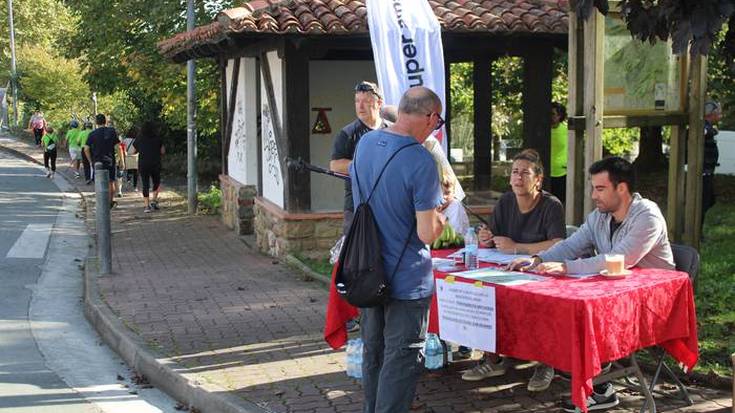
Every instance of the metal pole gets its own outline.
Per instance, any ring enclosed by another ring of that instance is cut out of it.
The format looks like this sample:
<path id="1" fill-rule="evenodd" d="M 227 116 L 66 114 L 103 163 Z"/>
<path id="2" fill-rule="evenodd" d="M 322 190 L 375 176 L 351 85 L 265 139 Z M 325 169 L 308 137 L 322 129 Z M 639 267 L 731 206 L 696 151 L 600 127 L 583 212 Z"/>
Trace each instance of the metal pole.
<path id="1" fill-rule="evenodd" d="M 14 126 L 18 128 L 17 91 L 17 80 L 16 61 L 15 48 L 14 33 L 13 10 L 13 5 L 12 0 L 8 0 L 9 35 L 11 56 L 11 83 L 13 94 L 13 114 Z"/>
<path id="2" fill-rule="evenodd" d="M 98 113 L 98 104 L 97 99 L 96 92 L 92 92 L 92 96 L 91 99 L 93 103 L 93 117 L 97 117 L 96 116 Z M 95 129 L 96 127 L 96 122 L 95 124 Z"/>
<path id="3" fill-rule="evenodd" d="M 97 249 L 97 253 L 99 269 L 100 274 L 111 274 L 111 235 L 110 200 L 109 181 L 110 179 L 108 169 L 104 167 L 101 162 L 94 163 L 94 177 L 96 197 L 96 203 L 95 207 L 96 217 Z"/>
<path id="4" fill-rule="evenodd" d="M 187 61 L 187 176 L 188 198 L 188 212 L 191 216 L 196 213 L 197 205 L 197 177 L 196 162 L 197 158 L 196 131 L 196 107 L 195 84 L 195 63 L 193 59 Z M 195 25 L 194 4 L 194 0 L 187 0 L 187 31 L 193 30 Z"/>

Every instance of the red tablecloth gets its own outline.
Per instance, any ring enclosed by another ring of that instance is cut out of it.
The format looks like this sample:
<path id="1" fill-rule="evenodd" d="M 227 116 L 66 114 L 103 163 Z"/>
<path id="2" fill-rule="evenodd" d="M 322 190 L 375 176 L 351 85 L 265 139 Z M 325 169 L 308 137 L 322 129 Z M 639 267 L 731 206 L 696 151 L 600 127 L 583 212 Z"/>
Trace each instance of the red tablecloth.
<path id="1" fill-rule="evenodd" d="M 692 286 L 686 273 L 675 271 L 651 269 L 633 269 L 633 275 L 622 279 L 611 280 L 600 276 L 582 279 L 548 276 L 548 280 L 512 287 L 496 285 L 497 351 L 511 357 L 542 362 L 561 370 L 572 372 L 571 390 L 573 403 L 584 409 L 587 396 L 592 392 L 592 379 L 600 373 L 602 363 L 623 358 L 640 349 L 659 344 L 676 359 L 691 370 L 698 360 L 698 347 L 695 310 Z M 335 348 L 339 348 L 345 341 L 334 340 L 334 328 L 344 328 L 344 322 L 349 318 L 339 316 L 350 306 L 330 291 L 324 337 Z M 436 297 L 432 302 L 429 320 L 429 331 L 439 332 Z M 451 251 L 433 252 L 435 257 L 446 257 Z M 435 272 L 435 278 L 443 278 L 448 274 Z"/>

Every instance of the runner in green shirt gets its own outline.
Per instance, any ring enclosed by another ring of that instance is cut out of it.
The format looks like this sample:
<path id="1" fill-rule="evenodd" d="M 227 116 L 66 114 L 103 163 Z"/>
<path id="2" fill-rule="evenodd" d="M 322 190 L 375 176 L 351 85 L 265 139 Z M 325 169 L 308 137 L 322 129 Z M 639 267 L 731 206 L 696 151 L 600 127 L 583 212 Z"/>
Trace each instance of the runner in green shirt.
<path id="1" fill-rule="evenodd" d="M 91 123 L 85 123 L 83 129 L 78 132 L 77 137 L 77 141 L 82 151 L 81 155 L 84 171 L 86 184 L 90 184 L 92 181 L 92 174 L 91 165 L 89 160 L 84 153 L 83 148 L 86 144 L 87 139 L 92 130 L 92 126 Z"/>
<path id="2" fill-rule="evenodd" d="M 72 120 L 70 123 L 70 129 L 66 132 L 65 139 L 69 149 L 69 154 L 71 162 L 71 166 L 74 170 L 74 178 L 79 180 L 80 176 L 79 170 L 82 153 L 81 145 L 78 137 L 81 131 L 79 128 L 79 124 L 77 120 Z"/>
<path id="3" fill-rule="evenodd" d="M 564 205 L 566 198 L 566 172 L 568 157 L 568 130 L 566 121 L 567 117 L 566 108 L 561 104 L 557 102 L 552 102 L 551 107 L 551 160 L 550 165 L 551 191 Z"/>
<path id="4" fill-rule="evenodd" d="M 46 132 L 42 137 L 41 141 L 44 152 L 44 165 L 47 171 L 47 178 L 53 178 L 56 170 L 57 149 L 58 141 L 58 137 L 51 126 L 47 126 Z"/>

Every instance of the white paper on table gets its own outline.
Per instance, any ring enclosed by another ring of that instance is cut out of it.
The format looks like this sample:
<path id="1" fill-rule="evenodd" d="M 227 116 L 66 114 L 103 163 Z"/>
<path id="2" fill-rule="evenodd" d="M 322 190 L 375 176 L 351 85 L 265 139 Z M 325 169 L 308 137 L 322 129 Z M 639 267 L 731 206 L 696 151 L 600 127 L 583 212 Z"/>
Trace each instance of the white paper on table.
<path id="1" fill-rule="evenodd" d="M 455 261 L 454 259 L 442 258 L 432 258 L 432 267 L 435 269 L 441 266 L 454 265 Z"/>
<path id="2" fill-rule="evenodd" d="M 486 286 L 460 282 L 448 282 L 444 279 L 436 279 L 436 288 L 440 337 L 444 340 L 454 342 L 468 347 L 492 352 L 496 352 L 496 311 L 495 288 Z"/>
<path id="3" fill-rule="evenodd" d="M 459 276 L 465 278 L 502 285 L 510 286 L 527 284 L 528 283 L 546 280 L 546 278 L 542 276 L 523 272 L 507 271 L 496 268 L 487 267 L 473 270 L 453 273 L 453 275 Z"/>
<path id="4" fill-rule="evenodd" d="M 510 254 L 501 252 L 494 248 L 478 248 L 478 260 L 484 262 L 494 263 L 499 264 L 509 264 L 514 260 L 520 258 L 530 258 L 530 255 Z M 459 250 L 448 256 L 449 258 L 453 258 L 461 256 L 464 251 L 464 248 Z"/>

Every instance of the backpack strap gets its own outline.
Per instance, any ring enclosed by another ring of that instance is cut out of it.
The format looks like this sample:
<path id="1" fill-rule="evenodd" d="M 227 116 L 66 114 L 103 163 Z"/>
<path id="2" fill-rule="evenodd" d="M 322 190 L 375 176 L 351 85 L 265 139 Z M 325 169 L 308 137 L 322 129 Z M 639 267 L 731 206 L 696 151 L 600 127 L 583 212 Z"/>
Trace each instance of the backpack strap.
<path id="1" fill-rule="evenodd" d="M 386 162 L 381 170 L 375 183 L 369 194 L 367 201 L 363 201 L 366 203 L 369 203 L 380 180 L 388 165 L 399 152 L 408 147 L 419 145 L 418 141 L 401 147 L 392 154 Z M 356 157 L 353 162 L 356 164 L 354 169 L 355 173 L 355 177 L 358 189 L 358 193 L 360 194 L 360 200 L 364 199 L 364 197 L 360 186 L 359 179 L 357 172 Z"/>
<path id="2" fill-rule="evenodd" d="M 416 230 L 417 224 L 416 218 L 414 217 L 412 226 L 405 241 L 401 254 L 389 279 L 387 280 L 390 285 L 399 267 L 403 257 L 404 256 L 413 234 Z M 394 152 L 386 162 L 383 167 L 373 187 L 367 200 L 365 203 L 369 203 L 380 180 L 387 166 L 400 151 L 408 147 L 420 144 L 417 141 L 403 146 Z M 355 177 L 361 199 L 364 199 L 360 186 L 357 171 L 356 159 L 352 162 L 355 162 Z"/>

